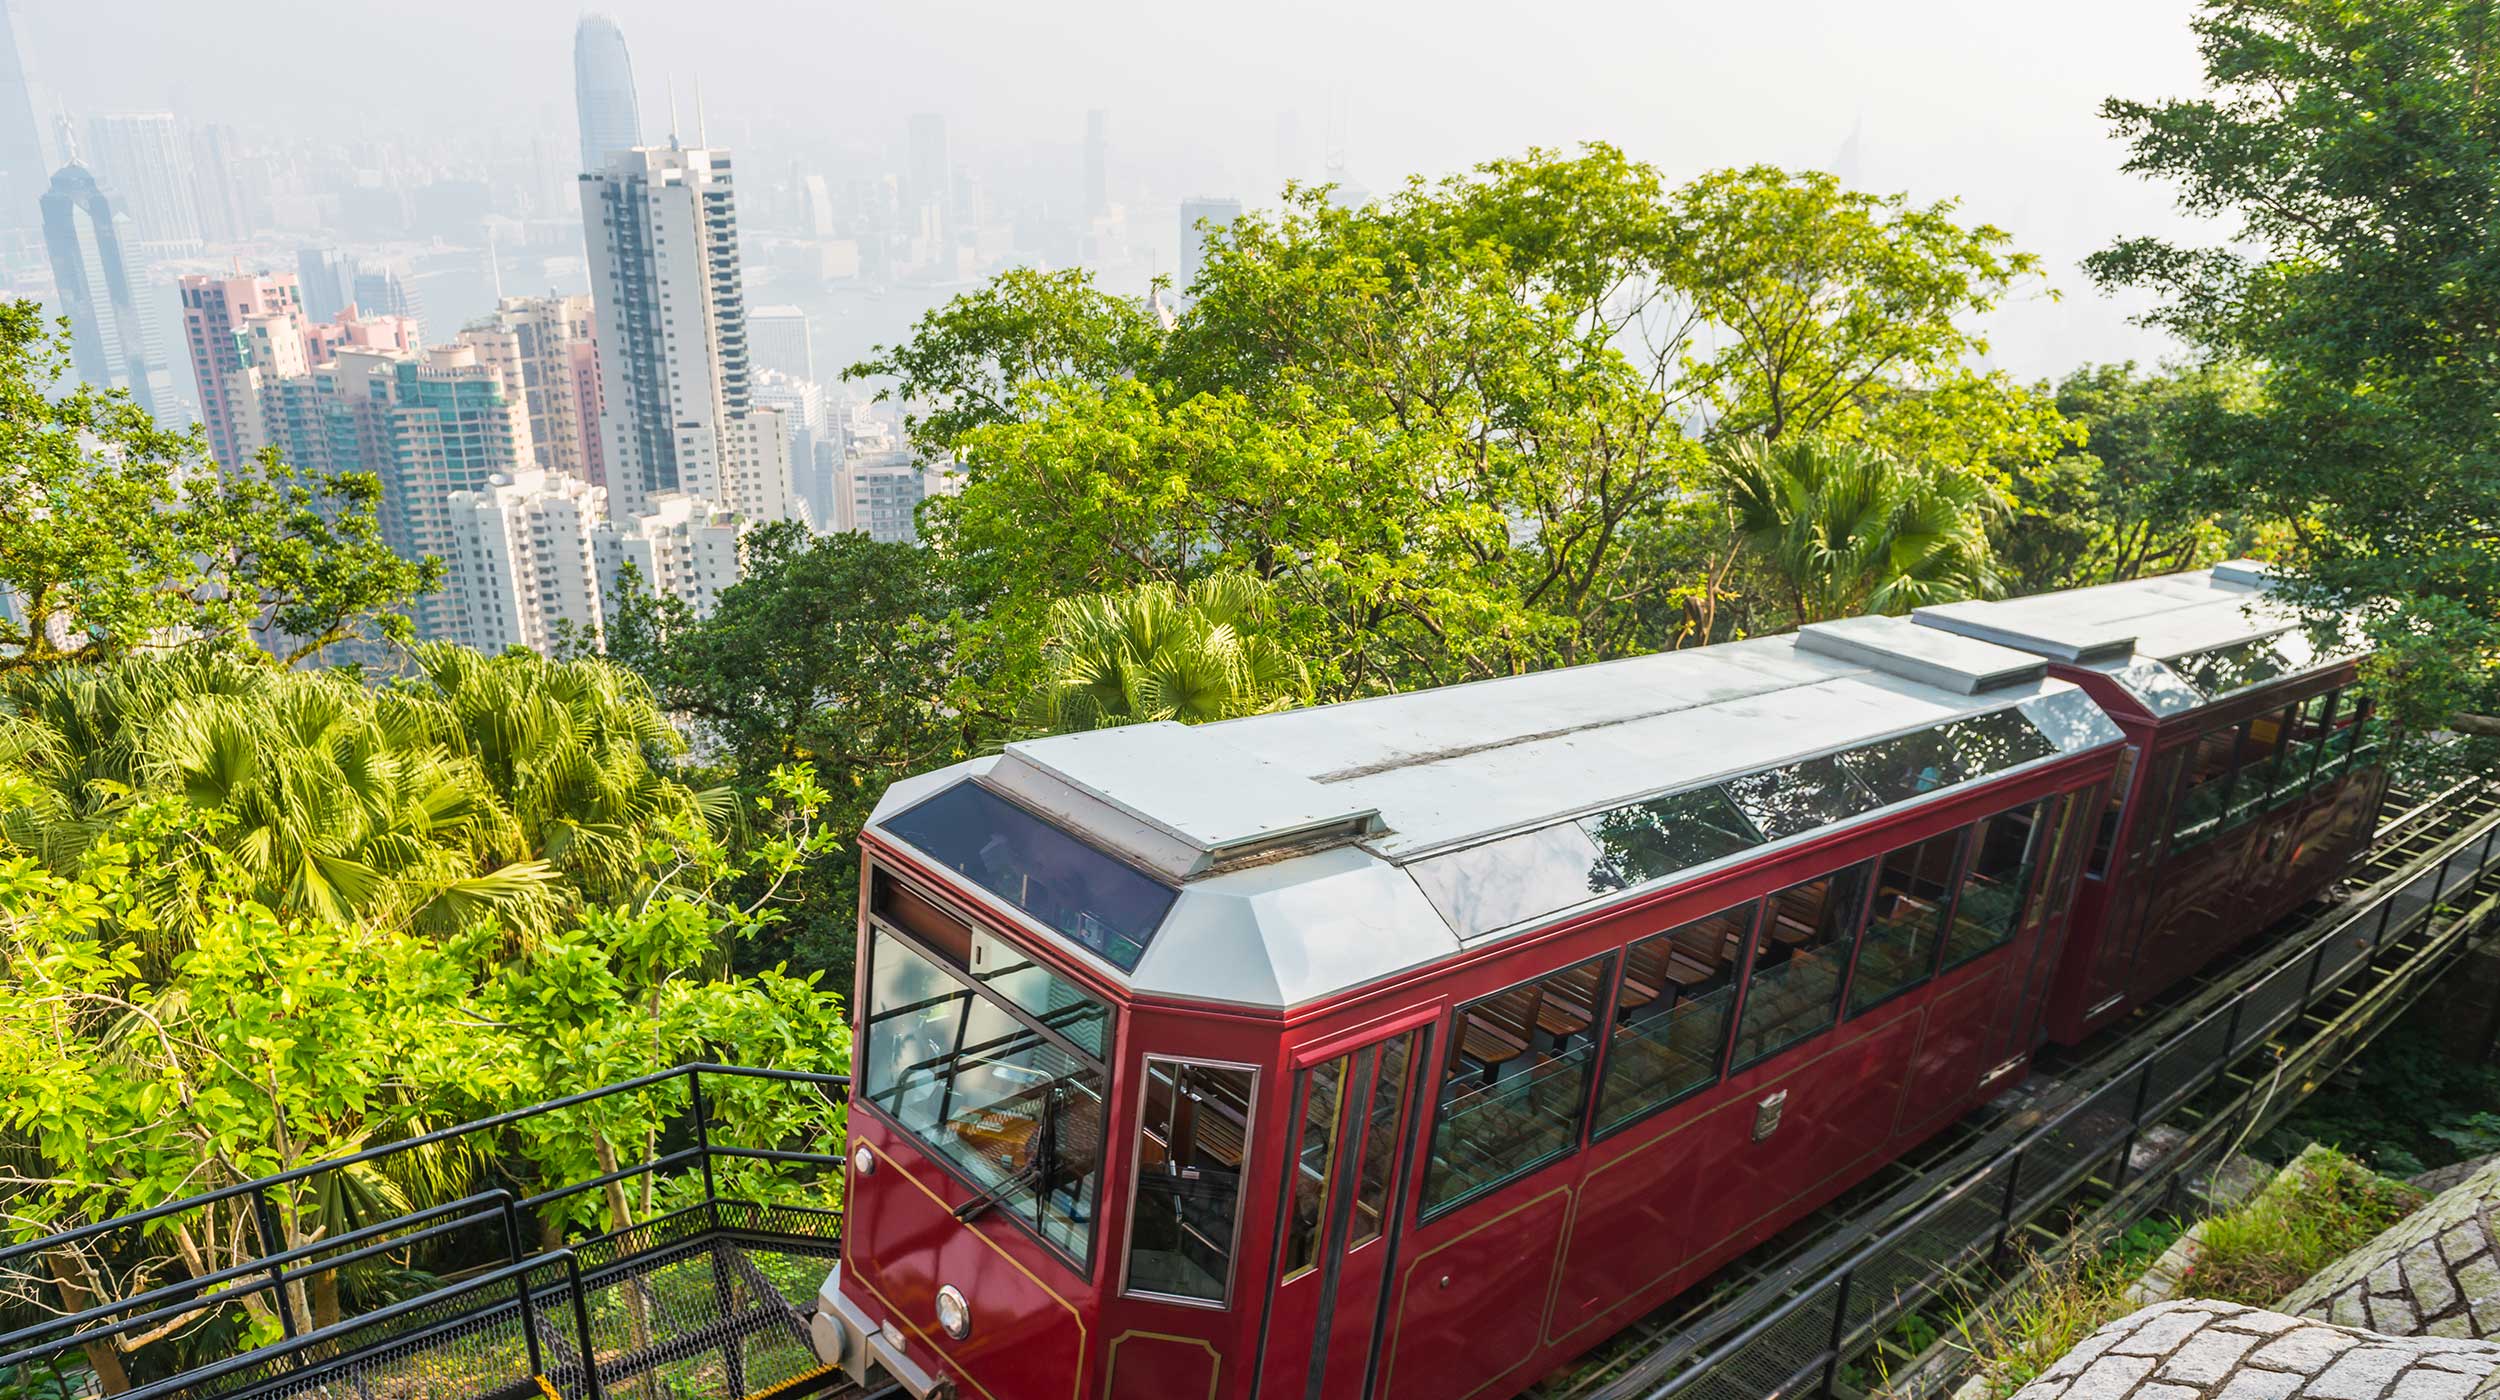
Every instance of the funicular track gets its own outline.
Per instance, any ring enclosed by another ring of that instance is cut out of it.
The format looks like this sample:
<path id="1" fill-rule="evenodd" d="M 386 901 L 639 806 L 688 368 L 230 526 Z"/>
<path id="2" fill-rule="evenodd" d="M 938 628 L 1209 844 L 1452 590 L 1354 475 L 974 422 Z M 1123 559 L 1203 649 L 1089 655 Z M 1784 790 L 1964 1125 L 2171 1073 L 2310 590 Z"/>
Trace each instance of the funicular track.
<path id="1" fill-rule="evenodd" d="M 2313 903 L 2200 976 L 2070 1052 L 2044 1057 L 2028 1081 L 1615 1338 L 1585 1362 L 1530 1392 L 1540 1400 L 1742 1400 L 1805 1394 L 1932 1396 L 1958 1382 L 1964 1354 L 1946 1339 L 1913 1356 L 1887 1336 L 1909 1314 L 1944 1302 L 1979 1309 L 2023 1283 L 2033 1265 L 2081 1242 L 2098 1244 L 2163 1206 L 2236 1147 L 2278 1121 L 2413 1003 L 2479 931 L 2500 922 L 2500 788 L 2470 781 L 2427 794 L 2391 794 L 2371 849 L 2333 899 Z"/>

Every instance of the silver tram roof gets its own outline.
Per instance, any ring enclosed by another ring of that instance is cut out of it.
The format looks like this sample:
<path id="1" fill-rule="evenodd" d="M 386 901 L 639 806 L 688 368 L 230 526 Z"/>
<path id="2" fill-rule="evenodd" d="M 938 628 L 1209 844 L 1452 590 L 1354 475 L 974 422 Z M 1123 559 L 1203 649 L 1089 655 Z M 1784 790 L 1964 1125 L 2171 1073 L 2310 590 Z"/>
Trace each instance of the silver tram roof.
<path id="1" fill-rule="evenodd" d="M 2158 717 L 2188 711 L 2252 686 L 2341 662 L 2358 653 L 2350 646 L 2316 644 L 2301 613 L 2271 596 L 2275 572 L 2260 561 L 2236 560 L 2198 570 L 2005 600 L 1975 600 L 1919 608 L 1912 616 L 1926 626 L 2107 673 Z"/>
<path id="2" fill-rule="evenodd" d="M 2119 741 L 2121 732 L 2077 686 L 2047 677 L 2043 658 L 1899 618 L 1867 617 L 1810 626 L 1797 633 L 1194 726 L 1153 723 L 1034 740 L 892 785 L 869 820 L 879 835 L 961 875 L 966 897 L 1047 929 L 1138 994 L 1276 1008 L 1300 1005 L 1524 932 L 1566 913 L 1881 816 L 1962 786 Z"/>

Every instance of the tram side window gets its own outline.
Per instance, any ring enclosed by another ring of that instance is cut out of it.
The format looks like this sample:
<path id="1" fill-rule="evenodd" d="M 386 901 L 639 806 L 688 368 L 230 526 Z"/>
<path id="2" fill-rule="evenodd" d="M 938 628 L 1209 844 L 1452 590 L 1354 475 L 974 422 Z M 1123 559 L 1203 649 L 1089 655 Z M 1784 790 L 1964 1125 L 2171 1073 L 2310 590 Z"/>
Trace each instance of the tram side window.
<path id="1" fill-rule="evenodd" d="M 1381 1235 L 1389 1205 L 1389 1191 L 1397 1169 L 1397 1148 L 1403 1137 L 1399 1130 L 1409 1096 L 1409 1087 L 1425 1032 L 1416 1029 L 1381 1046 L 1378 1071 L 1361 1148 L 1352 1230 L 1347 1244 L 1351 1249 Z"/>
<path id="2" fill-rule="evenodd" d="M 1479 1195 L 1573 1151 L 1578 1142 L 1597 1027 L 1611 979 L 1614 954 L 1608 954 L 1469 1003 L 1456 1012 L 1438 1103 L 1423 1207 L 1430 1212 Z"/>
<path id="3" fill-rule="evenodd" d="M 1968 868 L 1954 905 L 1945 954 L 1945 967 L 1951 968 L 2003 945 L 2021 927 L 2036 865 L 2048 842 L 2042 819 L 2049 800 L 2043 799 L 1983 819 L 1974 829 Z"/>
<path id="4" fill-rule="evenodd" d="M 1626 1124 L 1717 1080 L 1726 1044 L 1727 1019 L 1745 943 L 1760 905 L 1755 902 L 1720 911 L 1634 943 L 1629 949 L 1602 1072 L 1595 1127 L 1601 1133 Z"/>
<path id="5" fill-rule="evenodd" d="M 2140 755 L 2139 746 L 2129 745 L 2119 755 L 2107 800 L 2099 812 L 2094 844 L 2089 857 L 2089 873 L 2096 878 L 2107 877 L 2116 854 L 2115 845 L 2124 814 L 2129 789 Z"/>
<path id="6" fill-rule="evenodd" d="M 2243 726 L 2207 733 L 2199 737 L 2187 758 L 2187 771 L 2172 811 L 2172 844 L 2174 849 L 2201 841 L 2219 832 L 2228 800 Z"/>
<path id="7" fill-rule="evenodd" d="M 1315 1266 L 1328 1206 L 1327 1199 L 1334 1178 L 1344 1085 L 1350 1057 L 1341 1057 L 1304 1071 L 1299 1080 L 1295 1101 L 1300 1107 L 1295 1158 L 1291 1166 L 1283 1276 L 1287 1279 Z"/>
<path id="8" fill-rule="evenodd" d="M 1740 1015 L 1734 1063 L 1741 1068 L 1828 1029 L 1836 1020 L 1840 990 L 1868 887 L 1871 862 L 1794 885 L 1771 896 L 1755 940 L 1756 952 Z"/>
<path id="9" fill-rule="evenodd" d="M 2252 716 L 2246 723 L 2246 735 L 2239 756 L 2240 779 L 2234 785 L 2227 821 L 2234 824 L 2251 818 L 2267 807 L 2277 791 L 2275 782 L 2285 749 L 2290 743 L 2296 706 Z"/>
<path id="10" fill-rule="evenodd" d="M 1965 831 L 1955 830 L 1894 850 L 1879 862 L 1874 896 L 1850 994 L 1850 1010 L 1853 1015 L 1925 981 L 1934 969 Z"/>
<path id="11" fill-rule="evenodd" d="M 1222 1304 L 1228 1299 L 1235 1250 L 1242 1176 L 1257 1072 L 1250 1068 L 1149 1058 L 1145 1062 L 1145 1099 L 1137 1144 L 1137 1180 L 1132 1209 L 1125 1291 Z"/>

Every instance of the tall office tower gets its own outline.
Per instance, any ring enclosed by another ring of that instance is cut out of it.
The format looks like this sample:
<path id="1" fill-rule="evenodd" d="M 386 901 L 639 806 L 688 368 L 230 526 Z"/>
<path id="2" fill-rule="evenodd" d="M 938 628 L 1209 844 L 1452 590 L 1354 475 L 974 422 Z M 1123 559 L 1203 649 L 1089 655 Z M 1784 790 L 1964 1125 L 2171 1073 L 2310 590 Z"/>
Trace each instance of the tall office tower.
<path id="1" fill-rule="evenodd" d="M 1175 290 L 1184 301 L 1204 267 L 1207 242 L 1210 236 L 1220 236 L 1244 211 L 1240 200 L 1228 197 L 1198 196 L 1184 199 L 1179 206 L 1179 254 Z"/>
<path id="2" fill-rule="evenodd" d="M 592 537 L 605 511 L 600 489 L 568 474 L 531 469 L 509 476 L 495 476 L 481 489 L 452 493 L 447 511 L 451 553 L 445 557 L 450 637 L 490 655 L 516 645 L 549 653 L 562 623 L 595 634 L 602 626 L 602 598 Z"/>
<path id="3" fill-rule="evenodd" d="M 221 276 L 184 275 L 179 282 L 186 343 L 212 452 L 218 462 L 237 465 L 274 441 L 264 414 L 263 393 L 278 379 L 305 374 L 319 358 L 308 345 L 309 329 L 293 276 L 282 274 Z"/>
<path id="4" fill-rule="evenodd" d="M 126 207 L 142 249 L 152 256 L 196 255 L 203 247 L 200 220 L 185 147 L 172 112 L 99 114 L 89 119 L 89 157 L 100 179 Z"/>
<path id="5" fill-rule="evenodd" d="M 595 333 L 568 347 L 567 360 L 572 379 L 574 404 L 581 421 L 583 479 L 605 491 L 608 487 L 603 435 L 601 426 L 604 390 Z"/>
<path id="6" fill-rule="evenodd" d="M 810 237 L 818 239 L 830 239 L 836 236 L 837 228 L 828 183 L 822 174 L 812 174 L 805 177 L 801 183 L 802 210 L 805 226 Z"/>
<path id="7" fill-rule="evenodd" d="M 299 292 L 307 319 L 317 323 L 336 319 L 347 306 L 350 272 L 345 260 L 334 251 L 304 246 L 297 253 L 297 275 Z"/>
<path id="8" fill-rule="evenodd" d="M 584 220 L 591 265 L 602 390 L 599 420 L 610 511 L 620 519 L 643 513 L 650 498 L 680 490 L 759 522 L 783 518 L 790 506 L 786 433 L 752 402 L 747 314 L 744 306 L 730 157 L 724 149 L 641 147 L 582 177 Z"/>
<path id="9" fill-rule="evenodd" d="M 796 306 L 778 305 L 753 308 L 747 316 L 752 364 L 758 372 L 776 372 L 802 381 L 815 379 L 810 323 L 805 313 Z"/>
<path id="10" fill-rule="evenodd" d="M 623 564 L 633 563 L 644 588 L 655 595 L 681 599 L 700 617 L 709 615 L 722 592 L 740 579 L 741 539 L 747 523 L 738 515 L 681 492 L 663 492 L 651 498 L 644 510 L 630 514 L 615 513 L 593 533 L 601 598 L 614 598 L 619 590 Z"/>
<path id="11" fill-rule="evenodd" d="M 381 263 L 359 263 L 354 274 L 349 300 L 362 315 L 403 317 L 423 322 L 422 299 L 413 291 L 395 268 Z"/>
<path id="12" fill-rule="evenodd" d="M 577 112 L 580 142 L 580 172 L 603 171 L 615 157 L 642 145 L 637 96 L 630 57 L 621 31 L 613 20 L 601 14 L 586 14 L 577 25 L 574 47 Z"/>
<path id="13" fill-rule="evenodd" d="M 0 0 L 0 230 L 34 232 L 42 227 L 41 201 L 49 183 L 43 143 L 5 1 Z"/>
<path id="14" fill-rule="evenodd" d="M 1107 113 L 1100 108 L 1086 112 L 1084 146 L 1084 212 L 1089 219 L 1107 216 L 1110 210 L 1107 140 Z"/>
<path id="15" fill-rule="evenodd" d="M 815 382 L 764 368 L 757 373 L 754 395 L 757 406 L 777 413 L 788 439 L 793 515 L 802 516 L 815 531 L 832 529 L 828 495 L 821 500 L 809 490 L 820 445 L 826 436 L 825 390 Z"/>
<path id="16" fill-rule="evenodd" d="M 577 360 L 586 352 L 592 367 L 591 382 L 595 390 L 595 350 L 593 309 L 589 295 L 503 298 L 494 314 L 471 321 L 457 337 L 503 378 L 507 393 L 525 401 L 537 466 L 593 483 L 591 464 L 596 457 L 596 399 L 583 403 Z"/>
<path id="17" fill-rule="evenodd" d="M 906 227 L 918 224 L 925 215 L 923 211 L 934 210 L 939 227 L 932 231 L 935 236 L 943 238 L 952 191 L 951 160 L 944 116 L 937 113 L 919 113 L 909 116 L 905 181 Z"/>
<path id="18" fill-rule="evenodd" d="M 233 129 L 219 123 L 195 127 L 190 140 L 191 171 L 203 238 L 210 243 L 232 243 L 250 237 L 254 223 L 246 209 L 238 174 L 238 153 Z"/>
<path id="19" fill-rule="evenodd" d="M 111 199 L 87 169 L 73 164 L 58 171 L 38 203 L 59 303 L 71 322 L 73 367 L 83 381 L 102 387 L 127 386 L 138 406 L 153 414 L 158 411 L 142 313 L 122 247 L 122 219 Z"/>

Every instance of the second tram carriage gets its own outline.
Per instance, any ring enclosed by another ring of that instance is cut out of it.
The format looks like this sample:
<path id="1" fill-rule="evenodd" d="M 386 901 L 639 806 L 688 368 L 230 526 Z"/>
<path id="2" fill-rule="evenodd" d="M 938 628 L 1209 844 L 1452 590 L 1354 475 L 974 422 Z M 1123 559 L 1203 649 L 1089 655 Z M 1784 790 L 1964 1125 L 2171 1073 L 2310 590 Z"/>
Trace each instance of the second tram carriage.
<path id="1" fill-rule="evenodd" d="M 2162 728 L 2172 711 L 2129 712 L 2073 662 L 1979 638 L 1953 618 L 1858 618 L 1770 638 L 1201 726 L 1153 724 L 1034 741 L 893 786 L 866 827 L 846 1234 L 813 1322 L 818 1351 L 860 1376 L 879 1368 L 911 1391 L 1009 1399 L 1507 1396 L 1583 1351 L 2014 1082 L 2073 994 L 2070 917 L 2111 929 L 2128 880 L 2182 845 L 2143 772 L 2203 770 L 2210 735 Z M 2377 792 L 2362 726 L 2336 721 L 2346 663 L 2296 655 L 2270 631 L 2291 687 L 2253 705 L 2199 692 L 2232 735 L 2227 773 L 2264 771 L 2266 813 Z M 2142 946 L 2181 935 L 2137 912 L 2116 984 L 2142 996 L 2173 959 Z M 2341 856 L 2292 856 L 2272 877 L 2324 882 Z M 2158 821 L 2169 838 L 2110 866 L 2130 824 Z M 2320 750 L 2297 794 L 2286 772 L 2293 743 Z M 2167 800 L 2205 802 L 2201 777 Z"/>

